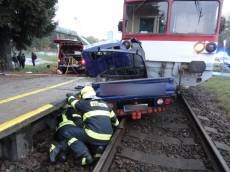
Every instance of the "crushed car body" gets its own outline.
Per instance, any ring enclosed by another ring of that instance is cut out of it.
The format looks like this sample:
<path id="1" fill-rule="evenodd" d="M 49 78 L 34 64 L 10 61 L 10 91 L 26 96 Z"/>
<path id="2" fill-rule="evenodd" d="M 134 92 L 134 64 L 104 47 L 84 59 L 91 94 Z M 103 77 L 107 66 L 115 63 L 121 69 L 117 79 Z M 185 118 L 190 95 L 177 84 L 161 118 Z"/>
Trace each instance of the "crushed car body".
<path id="1" fill-rule="evenodd" d="M 144 59 L 145 58 L 143 50 L 141 44 L 138 40 L 132 39 L 133 40 L 128 40 L 109 42 L 102 42 L 95 44 L 91 45 L 84 49 L 82 55 L 85 61 L 86 70 L 89 76 L 102 78 L 106 80 L 130 79 L 139 78 L 146 78 L 146 71 Z"/>

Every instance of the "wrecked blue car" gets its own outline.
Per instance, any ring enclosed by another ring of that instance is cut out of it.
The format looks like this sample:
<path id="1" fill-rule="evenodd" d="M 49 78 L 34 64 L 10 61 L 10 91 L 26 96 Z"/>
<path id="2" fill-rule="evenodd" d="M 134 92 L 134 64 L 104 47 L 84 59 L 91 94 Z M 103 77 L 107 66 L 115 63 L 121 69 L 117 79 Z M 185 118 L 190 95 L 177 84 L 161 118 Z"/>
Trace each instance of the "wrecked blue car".
<path id="1" fill-rule="evenodd" d="M 85 65 L 86 71 L 89 76 L 96 77 L 100 77 L 106 80 L 130 79 L 139 78 L 146 78 L 147 74 L 146 73 L 146 69 L 144 59 L 144 52 L 141 46 L 141 43 L 137 40 L 134 39 L 130 40 L 111 42 L 103 42 L 91 45 L 87 47 L 83 50 L 82 55 L 85 61 Z"/>

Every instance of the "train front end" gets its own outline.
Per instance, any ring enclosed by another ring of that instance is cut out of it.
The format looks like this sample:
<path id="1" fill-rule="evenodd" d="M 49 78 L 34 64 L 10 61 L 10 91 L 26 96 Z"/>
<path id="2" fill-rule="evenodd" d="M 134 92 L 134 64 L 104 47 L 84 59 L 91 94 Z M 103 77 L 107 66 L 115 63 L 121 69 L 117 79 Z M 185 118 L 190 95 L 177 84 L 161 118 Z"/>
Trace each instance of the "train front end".
<path id="1" fill-rule="evenodd" d="M 124 13 L 122 25 L 122 39 L 127 40 L 135 38 L 141 41 L 145 54 L 145 59 L 147 70 L 148 78 L 174 77 L 177 85 L 186 86 L 193 86 L 203 82 L 212 76 L 213 66 L 216 53 L 220 21 L 220 17 L 222 4 L 222 0 L 157 0 L 125 0 L 124 5 Z"/>

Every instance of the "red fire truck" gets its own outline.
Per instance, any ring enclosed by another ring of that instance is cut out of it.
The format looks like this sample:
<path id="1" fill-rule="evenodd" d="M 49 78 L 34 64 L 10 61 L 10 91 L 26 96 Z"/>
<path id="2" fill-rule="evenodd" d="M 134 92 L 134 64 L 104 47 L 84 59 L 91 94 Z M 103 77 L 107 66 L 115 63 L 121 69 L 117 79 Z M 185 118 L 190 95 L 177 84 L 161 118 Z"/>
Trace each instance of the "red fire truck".
<path id="1" fill-rule="evenodd" d="M 70 72 L 77 73 L 81 73 L 85 71 L 85 65 L 84 67 L 85 62 L 83 58 L 82 57 L 83 46 L 82 42 L 73 40 L 61 39 L 57 39 L 53 41 L 59 45 L 58 52 L 58 70 L 63 74 Z"/>

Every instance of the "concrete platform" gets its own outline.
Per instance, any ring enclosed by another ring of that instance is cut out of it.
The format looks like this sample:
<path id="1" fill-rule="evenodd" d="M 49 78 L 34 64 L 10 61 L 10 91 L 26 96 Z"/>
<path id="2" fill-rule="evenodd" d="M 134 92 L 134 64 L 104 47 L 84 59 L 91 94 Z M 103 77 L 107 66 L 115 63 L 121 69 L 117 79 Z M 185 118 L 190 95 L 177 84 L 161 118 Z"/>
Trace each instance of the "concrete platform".
<path id="1" fill-rule="evenodd" d="M 93 82 L 94 79 L 86 77 L 76 77 L 54 76 L 0 76 L 0 135 L 0 139 L 6 136 L 11 134 L 16 131 L 34 121 L 59 108 L 64 102 L 66 93 L 76 93 L 76 90 L 73 88 L 77 85 L 82 85 Z"/>

